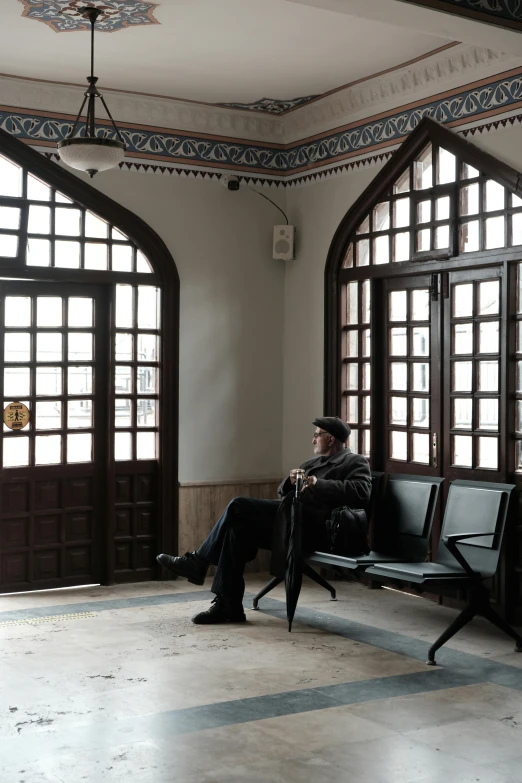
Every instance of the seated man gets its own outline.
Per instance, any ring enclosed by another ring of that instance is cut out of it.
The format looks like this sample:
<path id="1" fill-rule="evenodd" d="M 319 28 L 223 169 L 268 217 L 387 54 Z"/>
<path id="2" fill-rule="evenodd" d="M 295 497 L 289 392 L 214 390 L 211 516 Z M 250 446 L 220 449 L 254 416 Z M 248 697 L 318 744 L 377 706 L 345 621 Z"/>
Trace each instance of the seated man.
<path id="1" fill-rule="evenodd" d="M 203 585 L 210 564 L 217 566 L 211 590 L 216 596 L 209 609 L 194 616 L 191 620 L 197 624 L 207 624 L 246 621 L 242 603 L 245 586 L 243 576 L 245 563 L 254 559 L 259 548 L 271 549 L 274 521 L 281 501 L 236 497 L 229 504 L 207 538 L 196 551 L 177 557 L 164 554 L 158 555 L 157 561 L 171 571 L 197 585 Z M 317 428 L 312 440 L 315 457 L 306 461 L 301 467 L 305 472 L 305 487 L 301 496 L 303 503 L 303 546 L 305 551 L 312 551 L 325 546 L 326 534 L 325 522 L 334 508 L 345 505 L 355 508 L 365 508 L 370 496 L 371 480 L 369 464 L 365 457 L 352 453 L 346 444 L 350 431 L 349 425 L 337 417 L 323 417 L 313 420 Z M 295 481 L 295 470 L 280 485 L 278 492 L 280 499 L 290 492 Z"/>

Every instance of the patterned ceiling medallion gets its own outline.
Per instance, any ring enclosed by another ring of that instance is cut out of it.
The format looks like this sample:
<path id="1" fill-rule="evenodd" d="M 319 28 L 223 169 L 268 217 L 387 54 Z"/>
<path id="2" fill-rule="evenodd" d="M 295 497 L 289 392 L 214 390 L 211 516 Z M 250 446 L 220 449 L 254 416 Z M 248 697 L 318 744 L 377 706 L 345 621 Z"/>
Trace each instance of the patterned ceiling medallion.
<path id="1" fill-rule="evenodd" d="M 140 0 L 18 0 L 24 5 L 23 16 L 32 19 L 45 23 L 56 32 L 79 31 L 90 31 L 90 22 L 80 14 L 80 9 L 87 7 L 94 7 L 102 11 L 96 26 L 98 31 L 105 32 L 112 32 L 141 25 L 160 24 L 153 14 L 154 10 L 158 7 L 159 3 L 144 2 Z"/>

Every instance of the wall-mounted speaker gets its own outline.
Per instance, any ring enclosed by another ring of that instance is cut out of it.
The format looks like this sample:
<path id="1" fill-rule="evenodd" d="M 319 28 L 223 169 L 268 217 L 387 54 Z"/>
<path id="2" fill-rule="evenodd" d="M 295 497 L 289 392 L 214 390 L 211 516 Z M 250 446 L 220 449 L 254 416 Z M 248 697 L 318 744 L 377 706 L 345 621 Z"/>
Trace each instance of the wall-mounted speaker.
<path id="1" fill-rule="evenodd" d="M 273 235 L 273 259 L 290 260 L 294 260 L 295 227 L 290 225 L 278 225 L 274 226 Z"/>

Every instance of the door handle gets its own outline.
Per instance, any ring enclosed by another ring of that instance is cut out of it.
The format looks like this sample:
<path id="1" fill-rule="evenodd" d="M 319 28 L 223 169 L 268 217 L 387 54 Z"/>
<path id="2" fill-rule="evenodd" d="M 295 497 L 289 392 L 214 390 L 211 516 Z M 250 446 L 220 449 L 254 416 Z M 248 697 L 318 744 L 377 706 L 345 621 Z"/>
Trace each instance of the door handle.
<path id="1" fill-rule="evenodd" d="M 436 468 L 438 463 L 437 458 L 437 434 L 433 432 L 432 437 L 432 465 Z"/>

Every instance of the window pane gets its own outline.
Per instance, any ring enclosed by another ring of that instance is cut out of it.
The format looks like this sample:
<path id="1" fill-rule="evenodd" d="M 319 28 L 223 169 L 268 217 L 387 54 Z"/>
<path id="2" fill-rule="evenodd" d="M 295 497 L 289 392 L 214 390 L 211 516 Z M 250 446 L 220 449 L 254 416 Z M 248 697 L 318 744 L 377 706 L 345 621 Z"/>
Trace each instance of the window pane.
<path id="1" fill-rule="evenodd" d="M 413 433 L 413 461 L 425 464 L 429 464 L 429 434 Z"/>
<path id="2" fill-rule="evenodd" d="M 409 192 L 410 188 L 410 171 L 408 168 L 398 179 L 393 186 L 393 190 L 394 194 Z"/>
<path id="3" fill-rule="evenodd" d="M 156 434 L 153 432 L 139 432 L 137 435 L 136 445 L 137 451 L 137 459 L 156 459 Z"/>
<path id="4" fill-rule="evenodd" d="M 37 346 L 36 355 L 37 361 L 41 362 L 58 361 L 62 361 L 62 334 L 58 332 L 41 332 L 36 335 L 37 340 L 36 345 Z"/>
<path id="5" fill-rule="evenodd" d="M 347 420 L 350 424 L 354 424 L 358 423 L 358 407 L 359 409 L 358 401 L 358 397 L 353 395 L 347 396 Z M 140 404 L 143 400 L 139 400 Z M 142 426 L 149 426 L 146 424 Z"/>
<path id="6" fill-rule="evenodd" d="M 412 330 L 412 348 L 411 352 L 413 356 L 428 356 L 430 348 L 429 339 L 429 327 L 414 327 Z"/>
<path id="7" fill-rule="evenodd" d="M 342 264 L 343 268 L 353 268 L 354 254 L 353 243 L 350 243 L 347 250 Z M 114 267 L 114 252 L 115 246 L 113 246 L 113 269 Z"/>
<path id="8" fill-rule="evenodd" d="M 362 323 L 370 323 L 371 307 L 371 294 L 370 281 L 367 280 L 362 282 L 362 300 L 361 304 L 362 314 Z"/>
<path id="9" fill-rule="evenodd" d="M 369 247 L 370 247 L 368 239 L 361 239 L 356 244 L 356 266 L 364 266 L 369 265 L 370 261 L 369 256 Z"/>
<path id="10" fill-rule="evenodd" d="M 453 286 L 453 316 L 457 318 L 473 316 L 473 284 L 461 284 Z"/>
<path id="11" fill-rule="evenodd" d="M 55 199 L 57 203 L 59 203 L 72 204 L 73 202 L 67 197 L 63 194 L 57 191 L 55 194 Z"/>
<path id="12" fill-rule="evenodd" d="M 104 270 L 108 270 L 108 248 L 106 244 L 102 243 L 85 243 L 85 269 Z"/>
<path id="13" fill-rule="evenodd" d="M 153 271 L 151 266 L 149 262 L 140 250 L 137 250 L 137 264 L 136 271 L 140 273 L 149 273 Z"/>
<path id="14" fill-rule="evenodd" d="M 347 289 L 347 315 L 346 324 L 358 324 L 358 282 L 353 282 L 348 284 Z"/>
<path id="15" fill-rule="evenodd" d="M 3 444 L 3 468 L 26 466 L 29 464 L 29 438 L 18 435 L 11 437 L 4 437 Z M 0 183 L 1 181 L 1 170 L 0 172 Z"/>
<path id="16" fill-rule="evenodd" d="M 413 390 L 421 392 L 429 392 L 429 371 L 430 365 L 427 363 L 423 363 L 415 362 L 413 365 Z"/>
<path id="17" fill-rule="evenodd" d="M 391 291 L 389 297 L 389 321 L 406 321 L 407 317 L 407 292 L 403 290 L 401 291 Z"/>
<path id="18" fill-rule="evenodd" d="M 5 327 L 23 327 L 30 326 L 31 322 L 31 301 L 30 297 L 8 296 L 5 299 Z"/>
<path id="19" fill-rule="evenodd" d="M 521 198 L 515 194 L 511 194 L 511 203 L 512 207 L 517 208 L 518 208 L 522 207 L 522 198 Z"/>
<path id="20" fill-rule="evenodd" d="M 416 248 L 418 252 L 425 252 L 431 250 L 431 229 L 427 228 L 416 232 Z"/>
<path id="21" fill-rule="evenodd" d="M 491 249 L 503 247 L 505 246 L 505 219 L 503 216 L 485 219 L 485 245 L 486 249 Z"/>
<path id="22" fill-rule="evenodd" d="M 412 403 L 412 425 L 415 427 L 424 427 L 429 428 L 430 425 L 429 410 L 430 403 L 428 398 L 413 398 Z"/>
<path id="23" fill-rule="evenodd" d="M 29 237 L 27 240 L 27 247 L 26 264 L 32 266 L 40 266 L 45 267 L 50 266 L 51 260 L 51 244 L 49 240 Z"/>
<path id="24" fill-rule="evenodd" d="M 115 400 L 115 427 L 129 427 L 134 425 L 132 399 L 124 398 L 117 397 Z"/>
<path id="25" fill-rule="evenodd" d="M 361 334 L 362 352 L 363 357 L 369 357 L 371 348 L 371 336 L 370 329 L 364 329 Z"/>
<path id="26" fill-rule="evenodd" d="M 505 205 L 505 191 L 503 186 L 493 180 L 489 180 L 485 183 L 484 192 L 484 207 L 485 211 L 492 211 L 504 209 Z"/>
<path id="27" fill-rule="evenodd" d="M 374 239 L 374 255 L 373 260 L 375 264 L 385 264 L 390 262 L 389 253 L 389 235 L 384 235 L 386 236 L 381 236 Z"/>
<path id="28" fill-rule="evenodd" d="M 484 322 L 479 324 L 479 353 L 499 353 L 499 324 L 498 320 L 493 322 Z"/>
<path id="29" fill-rule="evenodd" d="M 453 436 L 453 465 L 465 467 L 472 467 L 472 436 L 459 436 Z"/>
<path id="30" fill-rule="evenodd" d="M 431 188 L 433 184 L 432 148 L 430 144 L 414 163 L 414 189 L 424 189 Z"/>
<path id="31" fill-rule="evenodd" d="M 363 410 L 362 416 L 362 420 L 364 424 L 369 424 L 371 416 L 371 400 L 370 396 L 365 396 L 361 399 L 363 400 L 362 412 Z"/>
<path id="32" fill-rule="evenodd" d="M 366 391 L 370 390 L 371 379 L 370 368 L 370 363 L 365 362 L 362 366 L 362 389 Z"/>
<path id="33" fill-rule="evenodd" d="M 444 184 L 454 182 L 456 178 L 456 159 L 454 155 L 443 148 L 439 148 L 438 155 L 438 174 L 437 178 L 438 184 Z"/>
<path id="34" fill-rule="evenodd" d="M 512 219 L 511 245 L 518 245 L 522 244 L 522 212 L 512 214 Z"/>
<path id="35" fill-rule="evenodd" d="M 18 235 L 0 234 L 0 257 L 13 258 L 17 257 L 18 251 Z"/>
<path id="36" fill-rule="evenodd" d="M 408 365 L 404 362 L 391 362 L 391 381 L 390 388 L 396 390 L 403 391 L 407 391 L 408 385 Z"/>
<path id="37" fill-rule="evenodd" d="M 475 183 L 466 187 L 461 188 L 460 195 L 460 214 L 464 216 L 477 214 L 479 211 L 479 184 Z"/>
<path id="38" fill-rule="evenodd" d="M 345 333 L 345 356 L 352 358 L 358 356 L 358 330 L 352 329 Z"/>
<path id="39" fill-rule="evenodd" d="M 11 229 L 18 230 L 20 222 L 20 209 L 6 206 L 0 206 L 0 228 L 5 229 Z"/>
<path id="40" fill-rule="evenodd" d="M 410 225 L 410 199 L 408 197 L 397 199 L 394 203 L 394 227 L 398 228 L 401 227 L 405 227 Z"/>
<path id="41" fill-rule="evenodd" d="M 416 321 L 428 321 L 430 316 L 429 293 L 429 289 L 416 289 L 411 292 L 411 320 Z"/>
<path id="42" fill-rule="evenodd" d="M 92 460 L 92 434 L 88 433 L 84 433 L 80 434 L 67 434 L 67 463 L 75 463 L 88 462 Z"/>
<path id="43" fill-rule="evenodd" d="M 62 268 L 80 268 L 80 243 L 73 241 L 55 241 L 55 266 Z"/>
<path id="44" fill-rule="evenodd" d="M 362 455 L 368 458 L 370 457 L 370 432 L 367 428 L 362 431 L 362 444 L 361 451 Z"/>
<path id="45" fill-rule="evenodd" d="M 418 203 L 417 208 L 417 223 L 426 223 L 430 222 L 431 218 L 431 200 L 426 200 Z"/>
<path id="46" fill-rule="evenodd" d="M 499 404 L 498 399 L 479 399 L 479 423 L 478 425 L 480 429 L 498 430 L 498 416 Z"/>
<path id="47" fill-rule="evenodd" d="M 35 437 L 35 465 L 41 465 L 58 464 L 62 461 L 61 450 L 61 444 L 62 440 L 61 435 L 40 435 Z"/>
<path id="48" fill-rule="evenodd" d="M 468 398 L 468 399 L 455 398 L 453 401 L 453 427 L 461 429 L 471 429 L 472 425 L 472 399 Z"/>
<path id="49" fill-rule="evenodd" d="M 407 433 L 399 431 L 391 431 L 391 453 L 390 455 L 392 459 L 407 460 Z"/>
<path id="50" fill-rule="evenodd" d="M 68 393 L 76 395 L 88 394 L 92 394 L 92 367 L 86 366 L 72 366 L 68 368 Z"/>
<path id="51" fill-rule="evenodd" d="M 450 242 L 450 238 L 449 225 L 443 225 L 435 228 L 435 249 L 444 249 L 449 247 Z"/>
<path id="52" fill-rule="evenodd" d="M 51 229 L 51 211 L 49 207 L 32 205 L 29 207 L 28 228 L 28 233 L 45 234 L 49 234 Z"/>
<path id="53" fill-rule="evenodd" d="M 112 271 L 132 271 L 132 248 L 127 245 L 112 245 Z"/>
<path id="54" fill-rule="evenodd" d="M 498 361 L 481 361 L 477 364 L 479 365 L 478 380 L 478 390 L 486 392 L 498 392 Z"/>
<path id="55" fill-rule="evenodd" d="M 138 286 L 138 328 L 149 328 L 156 329 L 158 326 L 158 289 L 153 287 L 145 286 Z"/>
<path id="56" fill-rule="evenodd" d="M 407 327 L 395 327 L 390 330 L 390 354 L 396 356 L 407 356 Z"/>
<path id="57" fill-rule="evenodd" d="M 453 352 L 456 354 L 469 354 L 473 353 L 473 323 L 458 323 L 453 326 Z"/>
<path id="58" fill-rule="evenodd" d="M 0 155 L 0 196 L 19 197 L 22 195 L 22 168 L 4 157 Z"/>
<path id="59" fill-rule="evenodd" d="M 57 207 L 55 210 L 55 233 L 58 234 L 70 236 L 79 236 L 80 234 L 81 211 L 77 209 L 68 209 Z"/>
<path id="60" fill-rule="evenodd" d="M 68 401 L 68 418 L 67 425 L 69 429 L 89 428 L 93 426 L 92 413 L 92 409 L 93 403 L 91 399 L 77 399 Z"/>
<path id="61" fill-rule="evenodd" d="M 479 176 L 479 171 L 475 168 L 466 163 L 462 163 L 461 172 L 461 179 L 472 179 Z"/>
<path id="62" fill-rule="evenodd" d="M 390 400 L 390 423 L 403 426 L 407 426 L 407 397 L 402 397 L 392 396 Z"/>
<path id="63" fill-rule="evenodd" d="M 450 211 L 450 197 L 448 196 L 436 198 L 436 212 L 435 216 L 436 220 L 445 220 L 449 219 Z"/>
<path id="64" fill-rule="evenodd" d="M 474 252 L 480 250 L 479 231 L 479 221 L 469 221 L 461 225 L 460 236 L 460 246 L 461 252 Z"/>
<path id="65" fill-rule="evenodd" d="M 37 297 L 37 314 L 36 325 L 39 327 L 58 327 L 62 326 L 62 301 L 61 297 Z"/>
<path id="66" fill-rule="evenodd" d="M 127 360 L 133 360 L 133 335 L 129 333 L 125 333 L 117 332 L 115 338 L 115 352 L 116 360 L 122 361 Z"/>
<path id="67" fill-rule="evenodd" d="M 36 430 L 59 429 L 62 425 L 61 417 L 62 409 L 62 403 L 59 401 L 39 402 L 36 403 Z"/>
<path id="68" fill-rule="evenodd" d="M 453 391 L 467 392 L 471 392 L 472 388 L 472 362 L 470 361 L 465 362 L 461 361 L 453 362 Z"/>
<path id="69" fill-rule="evenodd" d="M 75 333 L 69 333 L 68 338 L 68 357 L 69 361 L 90 361 L 93 357 L 93 337 L 92 333 L 86 332 L 79 332 Z"/>
<path id="70" fill-rule="evenodd" d="M 132 460 L 132 438 L 131 433 L 123 432 L 118 432 L 114 434 L 115 456 L 115 461 Z"/>
<path id="71" fill-rule="evenodd" d="M 499 313 L 500 300 L 499 299 L 500 291 L 499 280 L 487 281 L 479 284 L 479 315 L 495 315 Z"/>
<path id="72" fill-rule="evenodd" d="M 478 452 L 478 467 L 498 470 L 498 439 L 493 437 L 479 437 Z"/>
<path id="73" fill-rule="evenodd" d="M 68 325 L 71 327 L 89 327 L 93 325 L 93 299 L 88 297 L 70 297 L 68 305 Z"/>
<path id="74" fill-rule="evenodd" d="M 133 371 L 131 366 L 116 366 L 115 371 L 115 392 L 118 394 L 132 393 L 132 383 Z"/>
<path id="75" fill-rule="evenodd" d="M 14 400 L 26 397 L 30 394 L 30 371 L 28 367 L 18 367 L 12 368 L 6 367 L 4 370 L 4 396 Z"/>
<path id="76" fill-rule="evenodd" d="M 131 286 L 127 285 L 116 285 L 116 326 L 122 328 L 133 326 L 133 290 Z M 353 285 L 358 286 L 354 283 L 349 285 Z"/>
<path id="77" fill-rule="evenodd" d="M 36 370 L 36 394 L 40 396 L 59 396 L 62 392 L 62 371 L 60 367 L 39 366 Z"/>
<path id="78" fill-rule="evenodd" d="M 382 231 L 390 229 L 390 216 L 389 203 L 385 202 L 377 205 L 373 211 L 373 231 Z"/>
<path id="79" fill-rule="evenodd" d="M 42 182 L 32 175 L 28 173 L 27 178 L 27 197 L 29 200 L 44 201 L 50 201 L 51 195 L 51 190 L 49 186 Z"/>
<path id="80" fill-rule="evenodd" d="M 358 390 L 358 364 L 354 363 L 348 363 L 346 367 L 346 388 L 349 390 Z"/>
<path id="81" fill-rule="evenodd" d="M 31 342 L 29 333 L 23 332 L 9 332 L 5 334 L 4 343 L 4 360 L 7 362 L 29 362 L 31 358 L 30 354 Z"/>
<path id="82" fill-rule="evenodd" d="M 393 239 L 393 245 L 394 249 L 393 254 L 393 262 L 399 262 L 408 261 L 410 258 L 410 232 L 400 232 L 395 235 Z"/>
<path id="83" fill-rule="evenodd" d="M 85 215 L 85 237 L 107 238 L 108 234 L 108 224 L 92 213 L 87 211 Z"/>
<path id="84" fill-rule="evenodd" d="M 356 234 L 365 234 L 369 233 L 370 228 L 369 217 L 370 216 L 366 216 L 362 222 L 356 230 Z"/>

